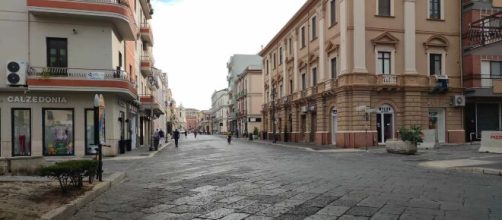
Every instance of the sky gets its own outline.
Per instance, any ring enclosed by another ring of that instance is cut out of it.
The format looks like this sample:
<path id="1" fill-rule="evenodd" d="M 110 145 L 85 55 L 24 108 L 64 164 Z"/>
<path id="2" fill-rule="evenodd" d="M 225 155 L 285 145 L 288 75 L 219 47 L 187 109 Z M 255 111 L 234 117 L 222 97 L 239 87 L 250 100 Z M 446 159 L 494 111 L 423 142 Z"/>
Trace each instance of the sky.
<path id="1" fill-rule="evenodd" d="M 280 30 L 307 0 L 153 0 L 154 15 L 152 21 L 152 27 L 154 35 L 154 44 L 153 51 L 155 59 L 155 66 L 168 74 L 169 86 L 178 105 L 182 103 L 185 108 L 195 108 L 201 110 L 211 109 L 211 96 L 214 91 L 229 87 L 226 78 L 228 72 L 226 65 L 233 54 L 258 54 Z"/>

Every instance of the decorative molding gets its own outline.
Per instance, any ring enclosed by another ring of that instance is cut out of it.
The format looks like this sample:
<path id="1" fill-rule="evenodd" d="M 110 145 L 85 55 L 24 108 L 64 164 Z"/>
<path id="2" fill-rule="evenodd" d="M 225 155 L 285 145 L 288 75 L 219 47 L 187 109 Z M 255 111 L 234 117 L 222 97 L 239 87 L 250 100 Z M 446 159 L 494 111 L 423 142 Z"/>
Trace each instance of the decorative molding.
<path id="1" fill-rule="evenodd" d="M 440 35 L 433 35 L 435 36 L 431 36 L 425 43 L 424 41 L 424 46 L 426 50 L 430 48 L 431 47 L 441 47 L 447 49 L 449 45 L 449 42 L 444 36 Z"/>
<path id="2" fill-rule="evenodd" d="M 372 44 L 375 45 L 383 44 L 388 45 L 396 45 L 399 41 L 399 39 L 395 37 L 391 34 L 389 32 L 385 32 L 375 38 L 371 40 Z"/>
<path id="3" fill-rule="evenodd" d="M 340 45 L 339 44 L 335 44 L 331 41 L 329 41 L 325 48 L 325 52 L 329 54 L 330 53 L 336 51 L 338 51 L 340 47 Z"/>

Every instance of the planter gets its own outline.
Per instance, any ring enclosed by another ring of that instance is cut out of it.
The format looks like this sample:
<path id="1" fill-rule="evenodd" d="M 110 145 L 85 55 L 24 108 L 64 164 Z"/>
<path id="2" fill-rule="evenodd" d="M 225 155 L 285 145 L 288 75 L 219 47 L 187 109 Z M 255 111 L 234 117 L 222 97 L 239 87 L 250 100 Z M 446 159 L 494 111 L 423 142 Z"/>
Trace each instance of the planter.
<path id="1" fill-rule="evenodd" d="M 258 135 L 252 135 L 253 140 L 258 140 Z"/>
<path id="2" fill-rule="evenodd" d="M 391 153 L 400 154 L 412 155 L 416 153 L 417 151 L 417 145 L 413 143 L 408 141 L 394 140 L 390 140 L 386 142 L 386 148 L 387 152 Z"/>

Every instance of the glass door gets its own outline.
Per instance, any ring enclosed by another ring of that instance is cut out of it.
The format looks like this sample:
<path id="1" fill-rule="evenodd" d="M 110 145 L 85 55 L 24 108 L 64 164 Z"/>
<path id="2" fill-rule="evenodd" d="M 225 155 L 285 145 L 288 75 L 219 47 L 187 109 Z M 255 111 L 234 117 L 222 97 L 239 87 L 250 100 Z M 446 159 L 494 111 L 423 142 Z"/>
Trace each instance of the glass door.
<path id="1" fill-rule="evenodd" d="M 337 125 L 337 111 L 336 109 L 332 111 L 332 120 L 331 127 L 332 125 L 331 134 L 331 139 L 332 145 L 336 145 L 336 141 Z"/>

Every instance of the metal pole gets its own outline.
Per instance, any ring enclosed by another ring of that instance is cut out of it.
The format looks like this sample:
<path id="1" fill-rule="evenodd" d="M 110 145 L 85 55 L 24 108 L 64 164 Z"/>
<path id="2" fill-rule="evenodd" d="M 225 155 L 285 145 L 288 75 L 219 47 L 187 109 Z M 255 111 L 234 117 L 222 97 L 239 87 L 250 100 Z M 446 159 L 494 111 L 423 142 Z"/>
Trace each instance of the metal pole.
<path id="1" fill-rule="evenodd" d="M 153 151 L 154 147 L 153 146 L 153 95 L 152 98 L 152 103 L 150 105 L 150 135 L 149 133 L 150 137 L 150 146 L 149 150 L 152 151 Z"/>
<path id="2" fill-rule="evenodd" d="M 99 138 L 100 133 L 99 128 L 99 106 L 94 106 L 94 142 L 98 147 L 98 179 L 101 183 L 102 179 L 103 168 L 102 157 L 102 146 L 100 142 L 100 136 Z"/>

